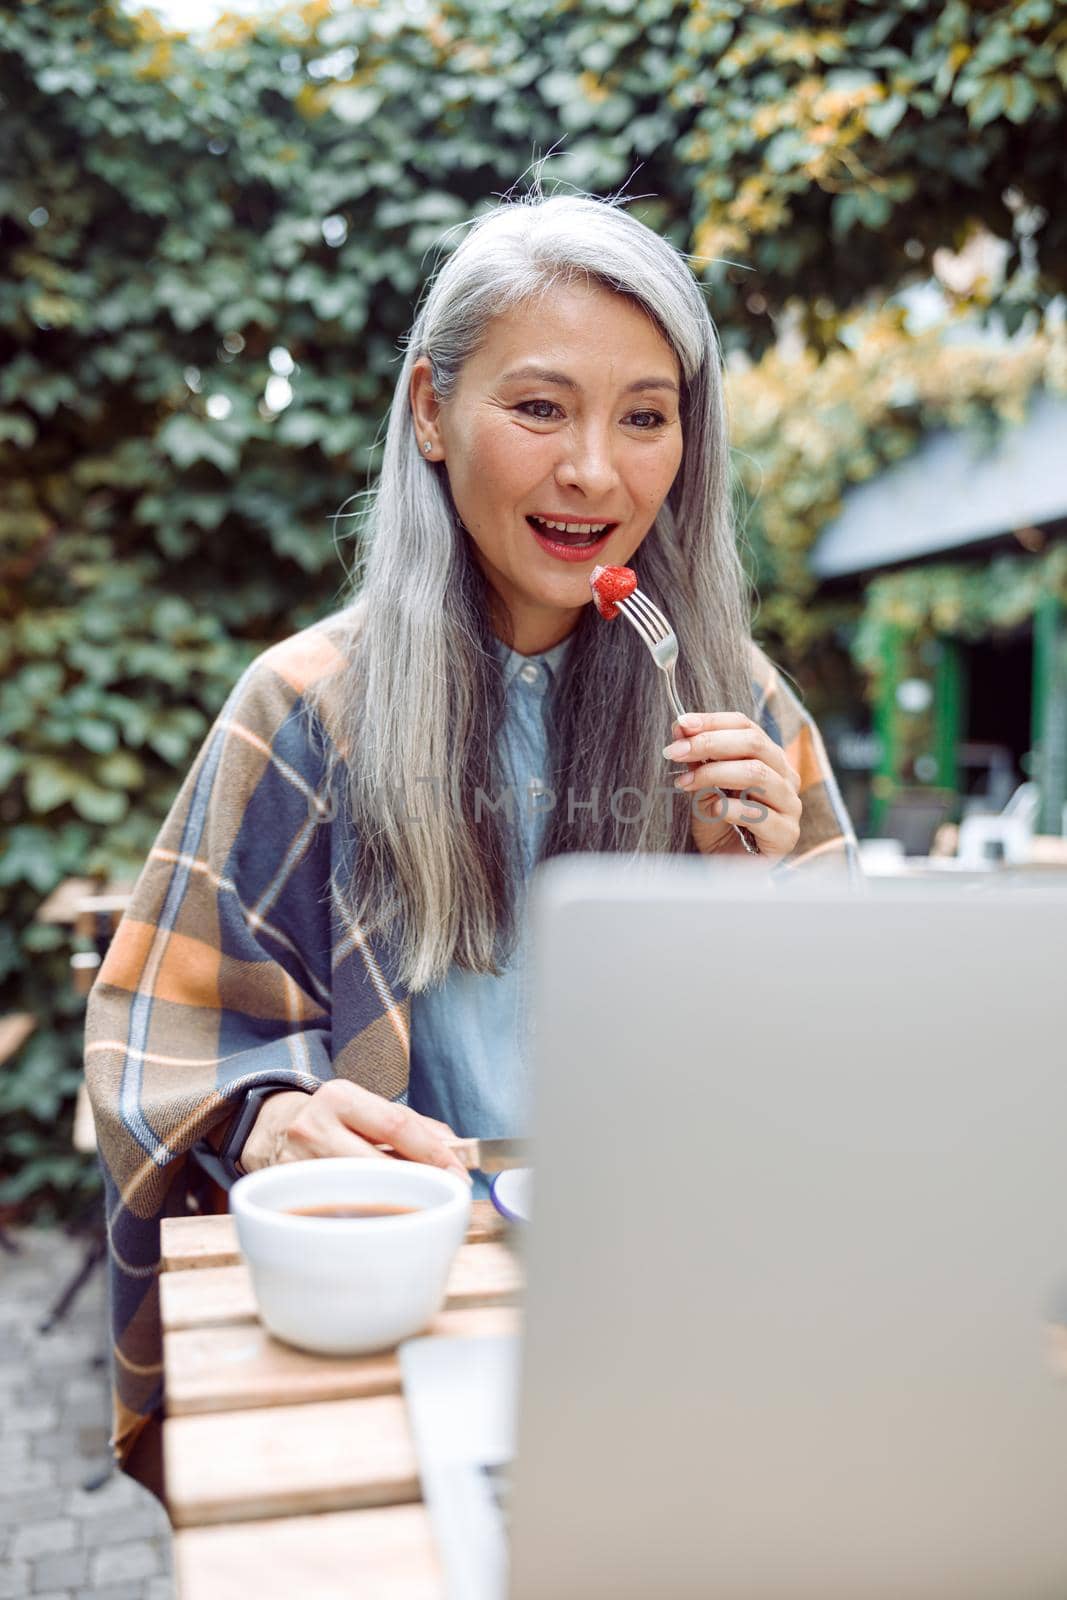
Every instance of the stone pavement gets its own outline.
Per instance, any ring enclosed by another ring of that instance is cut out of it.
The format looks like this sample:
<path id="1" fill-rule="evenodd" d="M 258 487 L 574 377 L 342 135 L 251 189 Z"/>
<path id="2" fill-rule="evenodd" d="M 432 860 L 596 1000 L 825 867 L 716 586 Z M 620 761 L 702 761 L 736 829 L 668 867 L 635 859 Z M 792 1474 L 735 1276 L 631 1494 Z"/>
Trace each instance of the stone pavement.
<path id="1" fill-rule="evenodd" d="M 109 1405 L 107 1370 L 92 1363 L 105 1348 L 105 1282 L 99 1267 L 63 1322 L 49 1335 L 39 1334 L 36 1327 L 84 1254 L 84 1244 L 57 1230 L 12 1231 L 20 1253 L 11 1256 L 0 1249 L 0 1600 L 173 1600 L 170 1530 L 166 1515 L 155 1498 L 123 1474 L 114 1474 L 93 1493 L 83 1487 L 106 1467 Z"/>

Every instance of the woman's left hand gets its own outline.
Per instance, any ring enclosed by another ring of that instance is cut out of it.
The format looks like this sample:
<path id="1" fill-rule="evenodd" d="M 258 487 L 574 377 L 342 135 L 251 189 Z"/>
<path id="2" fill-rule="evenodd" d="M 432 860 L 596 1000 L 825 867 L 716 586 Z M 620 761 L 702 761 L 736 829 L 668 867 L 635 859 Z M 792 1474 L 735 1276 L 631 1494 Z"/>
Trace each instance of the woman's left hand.
<path id="1" fill-rule="evenodd" d="M 675 786 L 690 796 L 691 835 L 698 850 L 705 853 L 746 855 L 745 846 L 735 831 L 735 825 L 745 827 L 754 837 L 764 858 L 778 859 L 791 853 L 799 837 L 802 803 L 799 796 L 800 776 L 788 761 L 783 750 L 761 728 L 740 712 L 690 713 L 674 724 L 674 742 L 664 749 L 664 758 L 689 763 L 689 772 L 675 780 Z M 730 799 L 723 791 L 733 792 L 738 797 Z"/>

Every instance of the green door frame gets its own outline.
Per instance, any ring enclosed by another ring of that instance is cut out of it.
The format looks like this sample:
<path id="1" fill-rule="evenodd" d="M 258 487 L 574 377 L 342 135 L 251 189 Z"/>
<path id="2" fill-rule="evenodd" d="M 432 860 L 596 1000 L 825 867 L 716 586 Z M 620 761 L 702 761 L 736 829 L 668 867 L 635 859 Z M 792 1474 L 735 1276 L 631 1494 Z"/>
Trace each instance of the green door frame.
<path id="1" fill-rule="evenodd" d="M 960 791 L 960 772 L 959 751 L 965 723 L 967 687 L 962 646 L 958 640 L 947 636 L 939 636 L 934 686 L 934 738 L 938 788 L 952 791 L 958 798 Z"/>
<path id="2" fill-rule="evenodd" d="M 1036 829 L 1041 834 L 1061 835 L 1063 831 L 1063 812 L 1067 799 L 1067 619 L 1064 604 L 1055 593 L 1046 593 L 1041 597 L 1034 616 L 1031 737 L 1034 756 L 1033 774 L 1039 786 L 1040 800 Z"/>
<path id="3" fill-rule="evenodd" d="M 1033 775 L 1041 790 L 1037 832 L 1058 836 L 1064 833 L 1064 808 L 1067 804 L 1067 605 L 1054 593 L 1044 594 L 1034 613 L 1031 732 Z M 902 676 L 905 636 L 900 626 L 889 626 L 883 631 L 874 695 L 873 720 L 881 751 L 872 784 L 869 831 L 878 836 L 900 783 L 901 740 L 897 692 Z M 960 795 L 959 750 L 965 725 L 968 687 L 964 650 L 959 640 L 940 635 L 934 678 L 934 737 L 938 787 Z"/>
<path id="4" fill-rule="evenodd" d="M 869 831 L 874 836 L 880 835 L 899 780 L 900 746 L 897 691 L 901 678 L 904 635 L 900 626 L 890 625 L 884 628 L 876 684 L 874 711 L 874 727 L 879 743 L 879 760 L 872 784 L 869 824 Z"/>

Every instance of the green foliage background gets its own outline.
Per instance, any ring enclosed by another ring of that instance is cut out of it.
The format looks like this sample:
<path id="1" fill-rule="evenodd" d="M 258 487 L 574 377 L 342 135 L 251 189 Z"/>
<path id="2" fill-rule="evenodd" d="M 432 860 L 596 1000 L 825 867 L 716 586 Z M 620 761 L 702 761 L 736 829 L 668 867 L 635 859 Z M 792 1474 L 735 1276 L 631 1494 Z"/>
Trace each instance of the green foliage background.
<path id="1" fill-rule="evenodd" d="M 0 12 L 0 679 L 0 1012 L 32 1010 L 42 1026 L 0 1077 L 0 1205 L 68 1210 L 96 1179 L 69 1150 L 70 1104 L 79 1077 L 81 1006 L 69 989 L 70 934 L 32 920 L 43 897 L 68 875 L 132 878 L 205 731 L 239 672 L 259 649 L 330 609 L 340 595 L 347 522 L 333 513 L 374 478 L 376 437 L 397 373 L 399 343 L 445 234 L 519 183 L 534 158 L 563 141 L 544 178 L 604 194 L 628 184 L 634 212 L 694 255 L 727 351 L 756 361 L 730 378 L 748 541 L 763 600 L 760 637 L 803 676 L 803 653 L 842 621 L 835 609 L 813 606 L 803 555 L 848 483 L 911 447 L 925 425 L 956 410 L 1003 408 L 1003 386 L 956 356 L 924 351 L 914 380 L 913 344 L 898 314 L 879 312 L 863 360 L 848 327 L 977 222 L 1012 241 L 999 310 L 1015 321 L 1040 313 L 1065 277 L 1067 212 L 1055 203 L 1064 141 L 1067 17 L 1062 3 L 745 3 L 733 0 L 446 0 L 419 19 L 393 5 L 305 5 L 269 28 L 228 20 L 207 48 L 122 14 L 111 0 L 24 0 Z M 274 346 L 296 361 L 293 404 L 275 417 L 261 403 Z M 1037 265 L 1001 196 L 1012 185 L 1047 213 Z M 1050 338 L 1011 390 L 1009 404 L 1062 371 L 1062 352 Z M 776 319 L 789 307 L 804 343 L 791 368 L 773 347 Z M 225 418 L 208 413 L 212 396 L 229 402 Z"/>

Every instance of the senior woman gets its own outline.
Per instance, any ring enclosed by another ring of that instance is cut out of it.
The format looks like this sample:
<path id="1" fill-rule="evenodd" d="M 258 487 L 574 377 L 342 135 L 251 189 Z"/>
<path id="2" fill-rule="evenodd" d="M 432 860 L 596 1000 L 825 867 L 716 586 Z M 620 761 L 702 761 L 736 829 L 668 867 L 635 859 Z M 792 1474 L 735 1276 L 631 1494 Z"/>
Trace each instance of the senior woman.
<path id="1" fill-rule="evenodd" d="M 713 325 L 684 257 L 613 201 L 537 196 L 503 204 L 477 221 L 435 277 L 412 328 L 393 402 L 355 595 L 345 609 L 262 654 L 236 685 L 190 772 L 148 860 L 90 999 L 86 1062 L 107 1185 L 116 1388 L 114 1449 L 127 1468 L 158 1488 L 151 1438 L 162 1392 L 157 1287 L 160 1218 L 185 1208 L 197 1141 L 208 1140 L 231 1173 L 299 1158 L 395 1152 L 411 1160 L 456 1166 L 447 1138 L 521 1131 L 525 885 L 535 861 L 568 851 L 745 853 L 736 824 L 744 823 L 757 845 L 752 872 L 818 862 L 854 868 L 855 840 L 815 725 L 750 636 L 746 590 L 732 530 L 720 365 Z M 697 711 L 672 729 L 659 676 L 629 624 L 603 622 L 590 602 L 593 566 L 630 564 L 680 635 L 680 696 Z M 675 787 L 670 760 L 690 769 Z"/>

